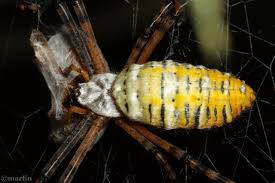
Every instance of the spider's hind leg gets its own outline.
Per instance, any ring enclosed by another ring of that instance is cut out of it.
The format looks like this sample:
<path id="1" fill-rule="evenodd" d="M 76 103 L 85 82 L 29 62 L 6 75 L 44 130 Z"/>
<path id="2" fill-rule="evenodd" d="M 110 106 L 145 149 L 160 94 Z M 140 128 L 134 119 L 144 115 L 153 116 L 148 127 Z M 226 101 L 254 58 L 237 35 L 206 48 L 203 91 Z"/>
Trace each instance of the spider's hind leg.
<path id="1" fill-rule="evenodd" d="M 134 128 L 134 126 L 132 126 L 130 122 L 128 125 L 128 123 L 121 119 L 119 119 L 115 121 L 116 125 L 120 127 L 121 128 L 133 138 L 147 150 L 147 151 L 152 153 L 158 162 L 162 165 L 166 172 L 167 176 L 168 176 L 170 181 L 175 182 L 181 182 L 173 169 L 168 162 L 166 158 L 158 149 L 154 144 L 141 133 Z"/>
<path id="2" fill-rule="evenodd" d="M 198 171 L 203 174 L 210 179 L 217 182 L 222 183 L 234 183 L 234 181 L 229 179 L 218 172 L 215 171 L 209 168 L 204 165 L 199 161 L 195 159 L 191 156 L 187 154 L 187 152 L 178 147 L 163 139 L 157 136 L 145 128 L 138 124 L 133 123 L 132 125 L 137 131 L 141 133 L 149 140 L 154 144 L 161 148 L 178 160 L 181 162 L 186 163 L 193 169 Z"/>
<path id="3" fill-rule="evenodd" d="M 79 58 L 81 66 L 85 67 L 85 68 L 89 73 L 91 76 L 94 70 L 92 65 L 91 64 L 91 59 L 88 52 L 87 48 L 85 44 L 84 37 L 76 23 L 73 18 L 65 1 L 58 1 L 57 4 L 57 11 L 62 21 L 68 36 Z"/>

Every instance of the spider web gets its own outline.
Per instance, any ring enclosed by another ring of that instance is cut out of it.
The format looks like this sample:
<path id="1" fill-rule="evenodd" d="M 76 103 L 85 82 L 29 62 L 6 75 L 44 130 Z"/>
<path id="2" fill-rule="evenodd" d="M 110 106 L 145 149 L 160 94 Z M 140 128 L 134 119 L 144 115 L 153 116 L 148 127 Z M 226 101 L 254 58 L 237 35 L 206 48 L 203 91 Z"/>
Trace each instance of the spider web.
<path id="1" fill-rule="evenodd" d="M 237 182 L 246 182 L 251 179 L 255 182 L 274 182 L 275 177 L 274 146 L 275 117 L 271 114 L 275 109 L 274 90 L 275 92 L 274 69 L 275 49 L 274 24 L 271 2 L 260 0 L 224 0 L 224 6 L 226 25 L 223 30 L 228 31 L 232 41 L 227 54 L 223 55 L 217 51 L 217 55 L 213 63 L 200 55 L 199 47 L 202 43 L 196 38 L 189 15 L 178 18 L 177 22 L 157 48 L 150 60 L 161 60 L 171 58 L 177 60 L 186 60 L 190 63 L 196 65 L 202 64 L 210 68 L 214 68 L 232 73 L 248 83 L 256 91 L 257 99 L 252 109 L 244 113 L 230 125 L 221 128 L 204 131 L 194 131 L 186 130 L 163 132 L 156 132 L 161 136 L 187 151 L 206 165 Z M 7 9 L 3 20 L 2 33 L 0 37 L 1 44 L 0 48 L 1 54 L 0 71 L 2 87 L 1 94 L 3 98 L 1 104 L 0 153 L 0 175 L 11 176 L 36 176 L 58 146 L 48 142 L 47 135 L 50 129 L 49 120 L 46 115 L 49 108 L 50 96 L 46 85 L 41 75 L 31 61 L 33 53 L 28 41 L 31 29 L 37 26 L 36 21 L 38 17 L 22 16 L 14 10 L 15 1 L 3 4 Z M 96 182 L 166 182 L 165 175 L 162 168 L 149 153 L 145 152 L 138 144 L 116 127 L 111 125 L 100 143 L 88 154 L 89 158 L 84 162 L 76 176 L 75 181 L 88 180 Z M 140 0 L 111 2 L 106 0 L 102 3 L 93 4 L 86 1 L 88 12 L 96 12 L 91 14 L 98 42 L 111 66 L 115 71 L 119 71 L 126 59 L 135 40 L 149 24 L 162 2 L 156 0 L 148 2 Z M 207 178 L 171 159 L 171 163 L 179 173 L 184 182 L 210 182 Z M 51 10 L 46 10 L 43 16 L 43 24 L 50 25 Z M 127 39 L 117 34 L 122 32 L 128 35 Z M 118 22 L 108 21 L 114 19 Z M 100 22 L 108 22 L 107 25 Z M 108 2 L 112 5 L 107 7 Z"/>

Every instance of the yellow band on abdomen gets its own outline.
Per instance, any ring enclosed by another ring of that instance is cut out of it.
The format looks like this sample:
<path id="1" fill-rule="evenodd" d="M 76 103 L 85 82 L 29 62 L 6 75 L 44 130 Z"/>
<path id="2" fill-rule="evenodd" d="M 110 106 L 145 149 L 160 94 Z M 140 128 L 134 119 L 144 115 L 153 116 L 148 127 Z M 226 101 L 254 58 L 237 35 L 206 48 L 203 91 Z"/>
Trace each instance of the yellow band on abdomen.
<path id="1" fill-rule="evenodd" d="M 164 61 L 162 62 L 149 62 L 143 65 L 138 65 L 134 64 L 120 73 L 117 78 L 114 84 L 112 93 L 117 105 L 124 114 L 132 120 L 141 122 L 164 129 L 189 128 L 197 128 L 201 129 L 219 126 L 229 123 L 244 110 L 250 107 L 255 99 L 254 91 L 242 81 L 227 73 L 223 73 L 219 71 L 208 69 L 202 66 L 193 66 L 189 64 L 182 64 L 171 61 Z"/>

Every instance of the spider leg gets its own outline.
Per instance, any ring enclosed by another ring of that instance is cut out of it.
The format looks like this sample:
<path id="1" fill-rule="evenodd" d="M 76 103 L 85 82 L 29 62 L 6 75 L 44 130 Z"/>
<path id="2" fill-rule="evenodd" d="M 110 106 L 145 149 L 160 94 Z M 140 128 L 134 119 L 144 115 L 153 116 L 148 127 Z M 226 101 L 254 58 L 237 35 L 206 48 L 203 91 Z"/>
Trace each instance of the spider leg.
<path id="1" fill-rule="evenodd" d="M 203 174 L 212 180 L 222 183 L 233 183 L 235 182 L 225 177 L 219 173 L 205 166 L 199 161 L 193 158 L 189 155 L 188 156 L 187 152 L 174 145 L 163 139 L 157 136 L 145 128 L 140 125 L 135 123 L 131 123 L 131 125 L 153 143 L 155 144 L 167 152 L 172 155 L 178 160 L 188 163 L 192 169 L 198 170 Z"/>
<path id="2" fill-rule="evenodd" d="M 152 153 L 155 156 L 156 160 L 160 162 L 161 164 L 165 169 L 170 180 L 175 181 L 176 179 L 176 174 L 170 165 L 165 157 L 150 140 L 149 140 L 141 133 L 136 130 L 133 125 L 126 123 L 123 120 L 119 119 L 115 121 L 116 125 L 120 127 L 121 128 L 139 143 L 148 151 Z"/>
<path id="3" fill-rule="evenodd" d="M 83 65 L 86 70 L 91 71 L 93 70 L 96 73 L 101 73 L 109 71 L 108 65 L 100 49 L 97 45 L 93 30 L 86 11 L 82 1 L 74 0 L 73 3 L 75 12 L 78 18 L 82 31 L 85 35 L 81 35 L 67 7 L 66 3 L 62 2 L 58 3 L 58 7 L 57 10 L 63 22 L 69 31 L 73 43 L 76 43 L 75 47 L 78 48 L 79 55 L 81 58 L 79 59 L 85 63 Z M 71 160 L 67 168 L 63 173 L 59 181 L 60 182 L 71 182 L 76 172 L 87 153 L 100 138 L 103 134 L 107 126 L 107 122 L 108 118 L 96 116 L 98 117 L 93 121 L 91 126 L 89 130 L 85 136 L 74 156 Z M 90 57 L 92 59 L 86 59 Z"/>
<path id="4" fill-rule="evenodd" d="M 36 183 L 43 182 L 47 182 L 52 176 L 56 170 L 67 156 L 79 141 L 84 137 L 90 126 L 91 117 L 88 117 L 88 118 L 81 120 L 76 126 L 72 132 L 65 140 L 51 158 L 44 167 L 39 178 L 35 181 Z"/>
<path id="5" fill-rule="evenodd" d="M 130 64 L 136 63 L 136 62 L 138 59 L 149 39 L 153 31 L 153 27 L 158 24 L 160 23 L 161 19 L 161 15 L 165 14 L 172 5 L 171 3 L 170 3 L 165 6 L 161 8 L 160 13 L 154 17 L 153 21 L 150 26 L 146 28 L 145 32 L 138 38 L 135 45 L 132 50 L 130 55 L 128 58 L 127 64 L 124 66 L 132 65 Z"/>
<path id="6" fill-rule="evenodd" d="M 85 34 L 85 39 L 86 43 L 89 53 L 90 57 L 92 60 L 92 64 L 94 68 L 96 73 L 103 73 L 110 70 L 107 63 L 100 49 L 97 44 L 94 34 L 92 26 L 90 21 L 85 7 L 82 0 L 73 0 L 73 2 L 74 10 L 77 16 L 82 30 Z"/>
<path id="7" fill-rule="evenodd" d="M 64 104 L 70 96 L 70 86 L 73 81 L 63 76 L 66 74 L 66 68 L 64 74 L 55 60 L 52 50 L 49 47 L 46 39 L 43 34 L 38 31 L 34 31 L 31 38 L 37 56 L 40 62 L 37 63 L 41 70 L 54 97 L 52 97 L 52 105 L 51 114 L 54 119 L 64 121 L 67 112 L 76 112 L 82 114 L 86 113 L 86 111 L 80 108 L 74 106 L 69 109 L 65 109 Z M 85 137 L 71 162 L 61 178 L 60 181 L 70 182 L 86 154 L 98 140 L 102 135 L 107 125 L 107 118 L 97 116 L 97 118 L 93 121 L 91 126 L 84 125 L 74 129 L 73 134 L 68 137 L 51 159 L 43 170 L 42 175 L 36 182 L 44 182 L 52 176 L 56 169 L 79 140 L 84 136 Z M 90 77 L 94 71 L 91 60 L 82 35 L 73 19 L 65 2 L 61 2 L 59 1 L 57 5 L 57 11 L 62 20 L 73 45 L 78 55 L 77 61 L 80 65 L 80 68 L 70 65 L 67 71 L 74 70 L 79 72 L 82 76 L 84 80 L 88 80 L 87 71 Z M 62 106 L 62 114 L 58 109 Z M 106 66 L 105 70 L 108 70 L 107 64 Z M 63 115 L 55 115 L 60 113 Z M 38 48 L 40 52 L 36 51 Z M 64 89 L 61 92 L 60 89 Z M 97 69 L 95 72 L 98 73 Z"/>
<path id="8" fill-rule="evenodd" d="M 64 118 L 66 120 L 63 120 L 68 122 L 66 123 L 70 123 L 72 118 L 72 115 L 75 114 L 85 115 L 90 113 L 91 112 L 87 109 L 76 106 L 70 106 L 68 109 L 68 111 Z"/>
<path id="9" fill-rule="evenodd" d="M 68 76 L 68 73 L 69 75 L 71 71 L 75 71 L 75 72 L 79 73 L 79 74 L 83 80 L 84 82 L 88 82 L 90 79 L 89 73 L 84 69 L 76 66 L 73 64 L 72 64 L 64 70 L 62 71 L 63 75 Z"/>
<path id="10" fill-rule="evenodd" d="M 158 25 L 156 29 L 152 34 L 152 35 L 143 49 L 143 50 L 139 57 L 137 61 L 138 64 L 142 64 L 146 62 L 149 58 L 155 48 L 160 41 L 161 41 L 165 34 L 170 28 L 174 23 L 175 22 L 174 19 L 169 16 L 166 16 L 162 18 L 162 22 Z"/>
<path id="11" fill-rule="evenodd" d="M 150 26 L 146 29 L 144 34 L 139 37 L 129 57 L 126 65 L 129 65 L 135 63 L 143 64 L 144 63 L 148 60 L 153 51 L 157 45 L 161 40 L 165 34 L 172 26 L 175 22 L 176 17 L 182 13 L 183 12 L 182 7 L 186 4 L 180 5 L 180 3 L 176 0 L 174 0 L 169 3 L 166 6 L 162 7 L 160 12 L 154 19 Z M 176 12 L 173 16 L 171 12 L 174 8 Z"/>
<path id="12" fill-rule="evenodd" d="M 98 117 L 93 121 L 89 130 L 85 136 L 79 147 L 75 153 L 74 157 L 71 160 L 69 164 L 59 180 L 59 182 L 71 182 L 81 163 L 86 155 L 93 146 L 100 138 L 102 136 L 108 121 L 107 119 L 108 118 L 96 116 Z"/>
<path id="13" fill-rule="evenodd" d="M 68 30 L 68 35 L 77 53 L 80 58 L 82 66 L 86 68 L 90 75 L 92 74 L 94 69 L 93 70 L 92 62 L 85 44 L 85 41 L 83 40 L 83 36 L 73 18 L 65 1 L 59 1 L 57 4 L 57 11 L 66 29 L 67 32 Z"/>
<path id="14" fill-rule="evenodd" d="M 84 115 L 89 113 L 89 110 L 87 109 L 75 106 L 71 106 L 68 111 L 70 111 L 68 112 L 72 114 L 75 113 L 79 114 Z"/>

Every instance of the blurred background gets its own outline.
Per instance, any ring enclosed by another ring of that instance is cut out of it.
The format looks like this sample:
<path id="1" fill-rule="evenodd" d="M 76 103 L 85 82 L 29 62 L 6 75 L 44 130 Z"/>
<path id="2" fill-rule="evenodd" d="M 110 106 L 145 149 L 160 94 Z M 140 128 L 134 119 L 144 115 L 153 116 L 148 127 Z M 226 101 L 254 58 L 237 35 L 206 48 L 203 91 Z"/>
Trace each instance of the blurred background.
<path id="1" fill-rule="evenodd" d="M 195 35 L 190 10 L 186 10 L 185 16 L 179 17 L 175 25 L 166 35 L 153 54 L 150 60 L 162 60 L 170 58 L 197 65 L 202 64 L 210 68 L 214 68 L 232 73 L 248 83 L 257 93 L 257 101 L 252 110 L 246 112 L 231 125 L 221 128 L 200 131 L 196 130 L 159 131 L 153 130 L 159 135 L 186 150 L 193 156 L 199 159 L 206 165 L 217 170 L 222 174 L 238 182 L 273 182 L 275 175 L 275 167 L 273 157 L 275 138 L 274 134 L 275 126 L 275 118 L 273 114 L 275 110 L 273 69 L 273 59 L 275 51 L 275 13 L 272 7 L 272 1 L 262 0 L 226 0 L 224 4 L 224 19 L 228 21 L 231 38 L 231 47 L 226 58 L 218 53 L 215 58 L 211 58 L 211 62 L 201 55 L 199 48 L 200 42 Z M 50 93 L 42 76 L 33 62 L 34 52 L 30 46 L 29 39 L 32 29 L 37 28 L 37 16 L 31 12 L 23 12 L 16 9 L 17 1 L 13 0 L 0 0 L 0 81 L 1 85 L 0 94 L 0 175 L 37 177 L 42 168 L 59 146 L 48 141 L 48 134 L 51 127 L 47 112 L 50 107 Z M 153 18 L 158 12 L 164 1 L 160 0 L 112 0 L 90 1 L 84 0 L 98 43 L 110 66 L 114 72 L 119 72 L 126 61 L 137 38 L 151 22 Z M 109 182 L 167 182 L 165 172 L 159 163 L 154 159 L 153 155 L 147 152 L 122 130 L 111 124 L 104 136 L 86 158 L 77 173 L 74 182 L 102 182 L 107 174 Z M 53 5 L 49 5 L 43 12 L 38 28 L 48 35 L 59 29 L 61 22 L 55 10 Z M 183 182 L 211 182 L 205 177 L 176 161 L 167 155 L 169 160 Z M 73 153 L 53 177 L 53 183 L 57 180 L 66 166 Z"/>

